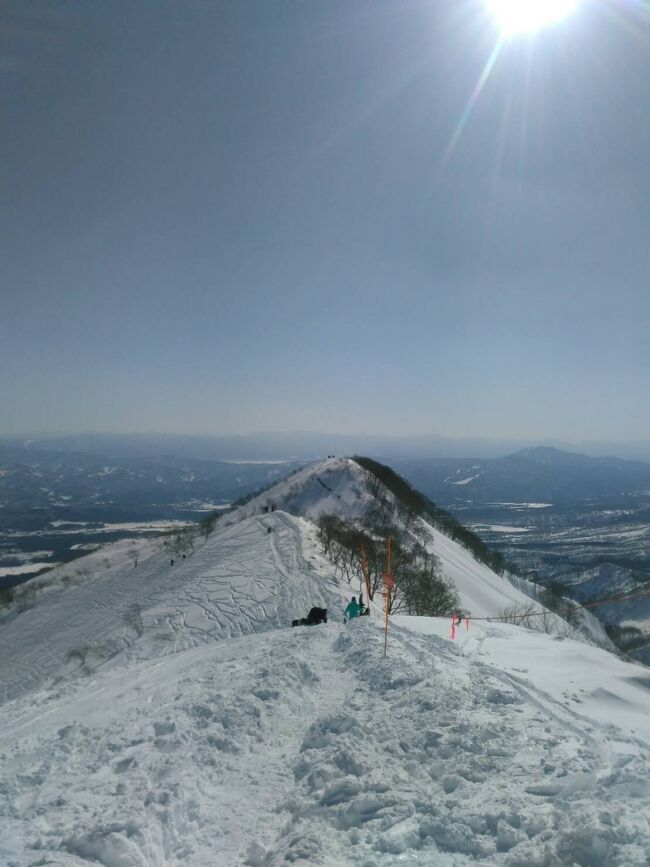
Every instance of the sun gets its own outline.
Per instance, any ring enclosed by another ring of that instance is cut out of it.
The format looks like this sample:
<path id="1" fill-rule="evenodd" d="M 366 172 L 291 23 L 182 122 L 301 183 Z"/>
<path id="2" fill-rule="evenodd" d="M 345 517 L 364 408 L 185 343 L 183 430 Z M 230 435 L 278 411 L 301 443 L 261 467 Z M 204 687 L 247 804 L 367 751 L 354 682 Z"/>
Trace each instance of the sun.
<path id="1" fill-rule="evenodd" d="M 510 36 L 518 34 L 533 33 L 548 25 L 559 21 L 569 16 L 578 4 L 579 0 L 484 0 L 485 5 L 498 23 L 504 36 Z"/>

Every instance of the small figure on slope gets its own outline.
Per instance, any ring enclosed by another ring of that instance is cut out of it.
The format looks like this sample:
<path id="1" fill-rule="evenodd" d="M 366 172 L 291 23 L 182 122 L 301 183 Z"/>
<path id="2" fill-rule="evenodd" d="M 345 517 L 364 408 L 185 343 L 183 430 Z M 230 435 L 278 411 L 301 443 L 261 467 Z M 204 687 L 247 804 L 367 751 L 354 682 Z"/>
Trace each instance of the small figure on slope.
<path id="1" fill-rule="evenodd" d="M 359 616 L 361 609 L 360 605 L 357 602 L 356 597 L 353 596 L 351 600 L 345 610 L 345 621 L 353 619 Z"/>

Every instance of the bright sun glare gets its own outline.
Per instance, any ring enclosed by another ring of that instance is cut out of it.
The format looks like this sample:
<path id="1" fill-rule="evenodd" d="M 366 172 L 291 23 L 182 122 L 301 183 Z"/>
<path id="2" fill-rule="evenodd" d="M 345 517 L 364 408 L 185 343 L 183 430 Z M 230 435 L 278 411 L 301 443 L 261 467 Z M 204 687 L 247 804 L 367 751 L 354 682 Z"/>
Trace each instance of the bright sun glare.
<path id="1" fill-rule="evenodd" d="M 558 21 L 568 16 L 577 5 L 578 0 L 484 0 L 485 4 L 498 23 L 505 36 L 524 33 L 532 33 L 547 25 Z"/>

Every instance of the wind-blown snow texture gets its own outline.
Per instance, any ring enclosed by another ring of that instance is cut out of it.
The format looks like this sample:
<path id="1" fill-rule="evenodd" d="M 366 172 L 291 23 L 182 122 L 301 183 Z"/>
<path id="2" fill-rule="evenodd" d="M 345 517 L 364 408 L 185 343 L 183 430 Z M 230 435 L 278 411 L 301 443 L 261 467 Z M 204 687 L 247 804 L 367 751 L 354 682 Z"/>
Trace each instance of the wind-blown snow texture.
<path id="1" fill-rule="evenodd" d="M 173 567 L 161 543 L 143 542 L 135 568 L 131 548 L 119 543 L 85 559 L 91 578 L 79 587 L 57 587 L 38 598 L 35 607 L 3 622 L 0 638 L 4 703 L 0 707 L 0 864 L 126 867 L 322 865 L 501 865 L 533 867 L 648 865 L 650 854 L 650 672 L 595 647 L 507 626 L 474 623 L 452 643 L 446 619 L 395 617 L 391 625 L 388 658 L 384 660 L 381 622 L 370 617 L 343 626 L 339 616 L 344 602 L 331 565 L 318 554 L 313 523 L 282 511 L 260 515 L 260 500 L 224 518 L 224 526 Z M 466 551 L 436 540 L 443 563 L 452 563 L 473 603 L 495 612 L 516 590 L 496 576 L 485 576 Z M 278 506 L 300 496 L 308 516 L 320 510 L 315 481 L 306 474 L 270 494 Z M 288 624 L 315 604 L 326 605 L 334 616 L 327 625 L 291 629 Z M 352 500 L 349 484 L 329 485 L 321 496 L 362 510 L 367 493 L 361 486 Z M 352 464 L 336 470 L 362 484 Z"/>

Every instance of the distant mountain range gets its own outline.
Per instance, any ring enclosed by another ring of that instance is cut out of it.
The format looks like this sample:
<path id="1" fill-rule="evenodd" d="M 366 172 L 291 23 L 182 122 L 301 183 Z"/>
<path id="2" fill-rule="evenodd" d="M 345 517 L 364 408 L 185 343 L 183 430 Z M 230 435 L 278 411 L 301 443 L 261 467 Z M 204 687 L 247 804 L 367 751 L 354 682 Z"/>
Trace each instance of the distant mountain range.
<path id="1" fill-rule="evenodd" d="M 435 502 L 450 507 L 467 503 L 479 504 L 494 503 L 569 503 L 595 498 L 622 496 L 650 491 L 650 464 L 609 457 L 594 457 L 572 453 L 549 447 L 533 447 L 523 449 L 505 457 L 490 459 L 454 459 L 402 460 L 392 461 L 393 466 Z"/>
<path id="2" fill-rule="evenodd" d="M 533 572 L 541 582 L 558 580 L 575 588 L 578 598 L 589 599 L 609 591 L 609 586 L 631 591 L 647 582 L 650 571 L 645 530 L 650 512 L 650 464 L 613 458 L 596 458 L 547 447 L 533 447 L 500 458 L 447 458 L 385 461 L 435 503 L 448 510 L 524 573 Z M 60 449 L 43 450 L 41 442 L 0 442 L 0 585 L 21 581 L 40 566 L 67 561 L 105 542 L 155 531 L 145 522 L 198 520 L 211 510 L 285 478 L 305 462 L 298 461 L 216 461 L 164 452 L 179 441 L 145 437 L 60 441 Z M 620 605 L 605 618 L 617 626 L 622 610 Z M 187 442 L 199 451 L 203 445 L 190 437 Z M 104 454 L 90 450 L 101 445 L 108 449 Z M 140 454 L 118 454 L 120 445 L 125 452 L 140 450 Z"/>
<path id="3" fill-rule="evenodd" d="M 462 458 L 470 455 L 482 460 L 501 457 L 534 445 L 556 448 L 570 453 L 582 453 L 590 456 L 611 455 L 619 458 L 650 461 L 650 441 L 633 443 L 595 442 L 566 443 L 558 440 L 546 440 L 535 443 L 518 438 L 447 437 L 437 435 L 407 436 L 353 435 L 298 431 L 231 435 L 203 436 L 151 433 L 125 434 L 84 434 L 69 436 L 26 436 L 0 439 L 0 445 L 12 445 L 17 448 L 51 451 L 85 452 L 114 457 L 153 457 L 165 455 L 206 460 L 236 460 L 259 461 L 284 460 L 310 461 L 331 454 L 342 456 L 363 454 L 378 458 L 408 460 L 438 458 Z"/>
<path id="4" fill-rule="evenodd" d="M 0 443 L 0 529 L 37 529 L 52 520 L 85 521 L 106 520 L 109 513 L 113 520 L 129 520 L 159 517 L 176 517 L 179 510 L 196 510 L 209 505 L 229 502 L 280 479 L 300 464 L 295 462 L 251 463 L 220 462 L 168 455 L 118 456 L 78 450 L 45 450 L 32 445 L 5 443 Z"/>
<path id="5" fill-rule="evenodd" d="M 6 525 L 8 511 L 65 509 L 70 512 L 86 511 L 81 520 L 87 520 L 87 511 L 103 505 L 126 509 L 157 509 L 172 505 L 192 506 L 205 501 L 219 503 L 230 501 L 275 481 L 306 461 L 303 457 L 283 461 L 276 455 L 289 453 L 272 440 L 265 450 L 270 457 L 265 461 L 250 458 L 219 460 L 199 456 L 210 452 L 208 439 L 141 435 L 124 437 L 82 437 L 32 442 L 0 441 L 0 528 Z M 526 448 L 504 457 L 482 458 L 439 458 L 407 459 L 398 457 L 386 460 L 436 503 L 446 506 L 500 502 L 540 502 L 569 503 L 595 498 L 622 496 L 650 491 L 650 464 L 608 457 L 593 457 L 543 446 Z"/>

